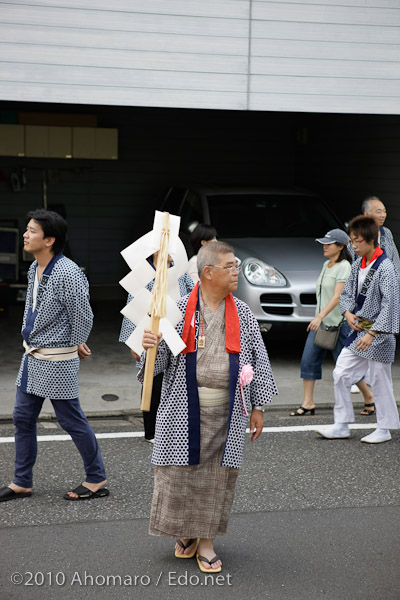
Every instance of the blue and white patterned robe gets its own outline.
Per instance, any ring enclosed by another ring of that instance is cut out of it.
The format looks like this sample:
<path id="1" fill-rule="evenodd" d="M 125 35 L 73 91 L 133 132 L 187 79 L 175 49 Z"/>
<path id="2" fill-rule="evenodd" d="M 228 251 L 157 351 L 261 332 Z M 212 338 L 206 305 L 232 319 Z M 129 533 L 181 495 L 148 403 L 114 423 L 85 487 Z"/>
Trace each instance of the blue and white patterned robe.
<path id="1" fill-rule="evenodd" d="M 188 273 L 184 273 L 178 280 L 179 289 L 181 297 L 182 297 L 191 292 L 194 286 L 194 284 L 191 278 Z M 136 327 L 127 317 L 124 317 L 122 323 L 120 332 L 119 341 L 125 343 L 129 336 L 132 334 Z M 154 279 L 145 287 L 150 291 L 153 289 L 154 283 Z M 133 300 L 133 296 L 129 293 L 128 296 L 126 304 L 127 304 Z"/>
<path id="2" fill-rule="evenodd" d="M 46 268 L 39 283 L 36 310 L 36 318 L 31 319 L 34 281 L 36 273 L 37 261 L 33 262 L 28 272 L 28 284 L 22 331 L 24 337 L 30 347 L 39 348 L 62 348 L 81 344 L 87 342 L 93 323 L 93 315 L 89 301 L 89 287 L 87 278 L 74 262 L 60 254 L 55 256 Z M 79 397 L 78 376 L 80 358 L 63 361 L 51 361 L 41 360 L 24 354 L 19 371 L 16 383 L 25 392 L 52 399 L 73 399 Z M 29 330 L 33 321 L 33 329 Z"/>
<path id="3" fill-rule="evenodd" d="M 188 465 L 199 464 L 200 452 L 200 414 L 196 375 L 196 361 L 197 353 L 183 354 L 174 357 L 165 343 L 160 342 L 155 365 L 155 374 L 164 372 L 161 400 L 157 415 L 155 439 L 152 463 L 158 465 Z M 254 405 L 264 405 L 271 402 L 273 396 L 278 393 L 266 349 L 261 336 L 258 323 L 247 304 L 234 297 L 239 314 L 241 354 L 230 354 L 230 380 L 229 384 L 230 400 L 229 418 L 227 424 L 227 437 L 221 465 L 236 468 L 241 466 L 248 417 L 244 413 L 238 376 L 242 367 L 251 363 L 254 369 L 254 378 L 250 385 L 244 386 L 244 397 L 248 411 Z M 189 295 L 177 301 L 177 305 L 184 314 Z M 141 369 L 138 375 L 139 380 L 143 383 L 145 356 L 143 352 L 141 359 Z M 177 334 L 182 335 L 184 320 L 176 326 Z M 198 319 L 196 319 L 196 340 L 198 339 L 199 329 Z"/>
<path id="4" fill-rule="evenodd" d="M 340 297 L 340 306 L 342 314 L 347 310 L 363 318 L 373 322 L 372 330 L 382 332 L 376 335 L 369 349 L 364 352 L 354 348 L 365 332 L 358 332 L 354 341 L 347 347 L 354 353 L 364 358 L 386 363 L 393 363 L 395 354 L 395 334 L 399 332 L 399 314 L 400 310 L 398 280 L 393 263 L 388 258 L 384 259 L 377 269 L 367 290 L 365 301 L 361 309 L 354 313 L 358 292 L 358 275 L 362 258 L 360 257 L 353 263 L 351 272 Z"/>
<path id="5" fill-rule="evenodd" d="M 394 241 L 393 236 L 391 230 L 386 227 L 380 227 L 381 232 L 380 247 L 385 251 L 388 258 L 393 263 L 397 277 L 400 279 L 400 260 L 398 251 Z"/>

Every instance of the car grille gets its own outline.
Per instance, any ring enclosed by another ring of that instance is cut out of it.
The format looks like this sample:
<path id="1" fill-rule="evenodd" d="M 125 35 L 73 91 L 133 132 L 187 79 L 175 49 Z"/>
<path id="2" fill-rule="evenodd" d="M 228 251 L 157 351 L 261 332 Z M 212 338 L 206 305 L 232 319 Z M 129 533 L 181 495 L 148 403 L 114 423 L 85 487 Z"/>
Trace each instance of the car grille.
<path id="1" fill-rule="evenodd" d="M 301 304 L 306 305 L 316 305 L 317 303 L 316 293 L 308 293 L 306 294 L 301 294 L 300 296 L 300 300 Z"/>
<path id="2" fill-rule="evenodd" d="M 283 293 L 265 293 L 260 296 L 260 305 L 265 314 L 280 316 L 289 316 L 293 314 L 295 306 L 291 294 Z M 316 293 L 304 293 L 300 295 L 300 304 L 306 306 L 316 306 Z"/>
<path id="3" fill-rule="evenodd" d="M 280 293 L 281 294 L 269 293 L 265 293 L 267 294 L 262 294 L 260 298 L 261 303 L 284 304 L 290 304 L 292 303 L 292 299 L 290 294 Z"/>
<path id="4" fill-rule="evenodd" d="M 287 316 L 293 314 L 293 306 L 287 306 L 292 304 L 292 299 L 290 294 L 282 293 L 268 293 L 261 295 L 260 300 L 262 309 L 266 314 L 275 315 Z"/>
<path id="5" fill-rule="evenodd" d="M 280 315 L 285 316 L 294 314 L 293 313 L 293 309 L 292 307 L 278 306 L 262 306 L 263 311 L 267 314 L 274 315 Z"/>

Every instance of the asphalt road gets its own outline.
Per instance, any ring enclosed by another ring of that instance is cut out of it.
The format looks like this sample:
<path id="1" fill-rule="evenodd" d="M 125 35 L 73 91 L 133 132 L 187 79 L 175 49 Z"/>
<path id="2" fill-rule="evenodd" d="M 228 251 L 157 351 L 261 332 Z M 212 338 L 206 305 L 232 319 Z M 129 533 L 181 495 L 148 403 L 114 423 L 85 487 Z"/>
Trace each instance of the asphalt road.
<path id="1" fill-rule="evenodd" d="M 255 444 L 247 443 L 244 467 L 239 476 L 235 501 L 228 534 L 217 539 L 215 548 L 225 562 L 221 576 L 206 576 L 200 573 L 195 561 L 174 559 L 172 540 L 147 536 L 148 516 L 152 490 L 151 447 L 140 438 L 100 439 L 109 478 L 110 497 L 86 502 L 67 502 L 61 497 L 65 491 L 82 481 L 81 464 L 72 441 L 41 441 L 35 475 L 35 495 L 31 498 L 0 504 L 1 526 L 0 599 L 15 600 L 103 599 L 153 598 L 160 591 L 163 598 L 204 598 L 213 595 L 220 599 L 319 600 L 400 600 L 399 552 L 400 525 L 399 460 L 400 432 L 394 432 L 392 442 L 375 446 L 360 443 L 359 439 L 369 431 L 355 429 L 350 440 L 325 441 L 311 431 L 289 432 L 266 432 Z M 318 410 L 318 415 L 295 420 L 287 418 L 287 411 L 270 411 L 265 420 L 265 426 L 310 425 L 331 422 L 331 410 Z M 103 420 L 91 421 L 96 433 L 133 432 L 141 430 L 140 420 Z M 0 472 L 3 486 L 12 478 L 13 443 L 0 443 Z M 63 434 L 59 427 L 51 423 L 39 423 L 38 435 Z M 0 439 L 12 435 L 12 426 L 4 424 L 0 426 Z M 369 424 L 368 418 L 358 417 L 358 423 Z"/>

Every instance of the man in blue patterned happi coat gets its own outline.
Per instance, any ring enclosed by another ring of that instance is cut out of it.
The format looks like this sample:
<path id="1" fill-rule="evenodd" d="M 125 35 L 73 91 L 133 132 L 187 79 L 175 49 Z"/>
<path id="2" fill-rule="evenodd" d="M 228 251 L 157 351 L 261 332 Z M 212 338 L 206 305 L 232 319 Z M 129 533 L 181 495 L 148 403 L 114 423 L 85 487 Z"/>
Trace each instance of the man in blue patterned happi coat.
<path id="1" fill-rule="evenodd" d="M 106 496 L 110 493 L 105 486 L 107 480 L 104 466 L 97 440 L 80 406 L 78 395 L 78 375 L 80 360 L 89 356 L 91 352 L 86 343 L 92 327 L 93 315 L 89 302 L 89 292 L 87 279 L 78 266 L 62 254 L 67 235 L 67 222 L 54 211 L 39 209 L 28 214 L 28 223 L 24 236 L 24 249 L 34 255 L 35 259 L 28 272 L 28 285 L 22 329 L 23 343 L 25 349 L 17 379 L 16 401 L 13 414 L 15 429 L 15 469 L 13 482 L 0 490 L 0 502 L 32 496 L 33 470 L 37 453 L 36 423 L 45 398 L 50 398 L 59 423 L 71 436 L 82 458 L 86 474 L 85 481 L 75 489 L 66 493 L 63 498 L 74 501 Z"/>
<path id="2" fill-rule="evenodd" d="M 353 219 L 349 225 L 349 233 L 353 247 L 359 258 L 354 262 L 340 299 L 341 311 L 352 331 L 347 339 L 339 356 L 333 373 L 335 394 L 334 425 L 327 428 L 319 428 L 316 432 L 328 439 L 346 438 L 350 437 L 349 423 L 354 422 L 354 412 L 350 396 L 352 382 L 361 380 L 369 368 L 371 384 L 376 406 L 377 429 L 360 440 L 367 443 L 381 443 L 391 440 L 390 429 L 400 429 L 398 410 L 393 392 L 391 373 L 391 366 L 395 356 L 395 335 L 399 330 L 399 299 L 398 278 L 392 261 L 388 259 L 385 251 L 378 246 L 378 226 L 373 218 L 360 216 Z"/>
<path id="3" fill-rule="evenodd" d="M 154 448 L 152 460 L 154 466 L 154 488 L 149 530 L 150 534 L 175 538 L 175 558 L 191 558 L 197 551 L 197 561 L 201 572 L 221 572 L 222 562 L 214 550 L 214 537 L 226 533 L 234 497 L 237 474 L 242 461 L 246 429 L 249 417 L 253 442 L 262 433 L 264 408 L 277 392 L 274 378 L 268 356 L 256 318 L 246 304 L 231 294 L 237 289 L 240 268 L 231 245 L 224 242 L 211 241 L 199 250 L 197 263 L 200 280 L 191 293 L 176 302 L 184 317 L 175 329 L 187 345 L 181 354 L 174 356 L 164 341 L 160 342 L 155 364 L 155 373 L 164 373 L 160 404 L 157 414 Z M 146 329 L 141 343 L 145 351 L 156 345 L 157 337 Z M 142 353 L 139 378 L 143 382 L 146 354 Z M 247 379 L 244 374 L 254 373 Z"/>

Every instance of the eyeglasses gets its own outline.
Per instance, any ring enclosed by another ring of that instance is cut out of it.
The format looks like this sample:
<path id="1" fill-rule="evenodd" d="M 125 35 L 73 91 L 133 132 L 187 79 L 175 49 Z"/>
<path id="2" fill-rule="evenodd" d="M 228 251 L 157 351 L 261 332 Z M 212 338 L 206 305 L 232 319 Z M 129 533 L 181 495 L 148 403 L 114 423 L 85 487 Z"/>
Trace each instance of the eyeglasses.
<path id="1" fill-rule="evenodd" d="M 358 245 L 366 241 L 365 240 L 365 239 L 356 240 L 355 238 L 355 240 L 351 240 L 351 245 L 353 246 Z"/>
<path id="2" fill-rule="evenodd" d="M 206 265 L 208 266 L 216 268 L 220 268 L 225 270 L 232 274 L 232 275 L 240 273 L 242 269 L 242 267 L 241 265 L 229 266 L 225 266 L 215 265 L 209 264 L 211 265 Z"/>

